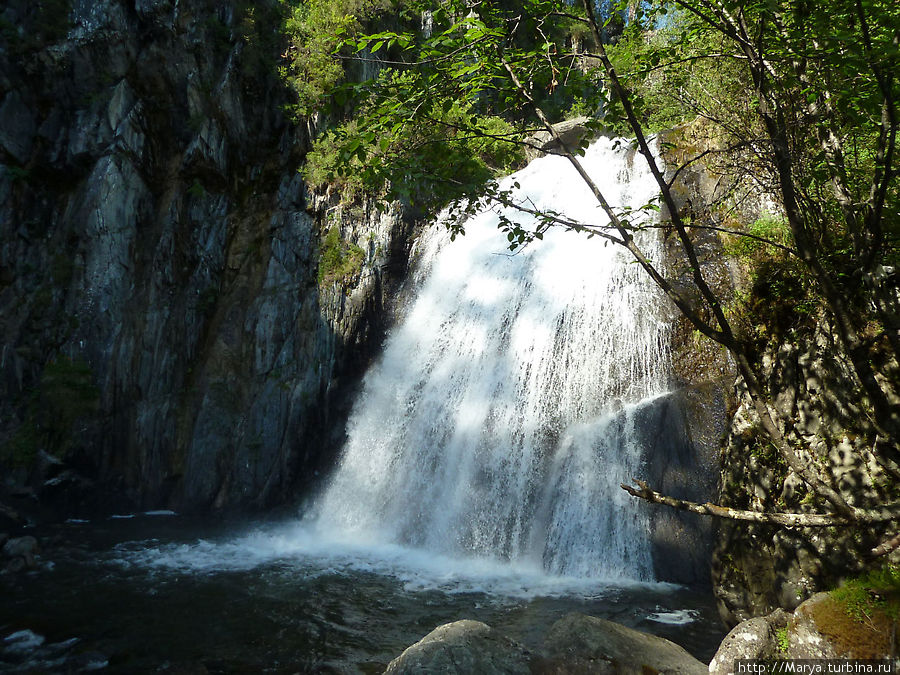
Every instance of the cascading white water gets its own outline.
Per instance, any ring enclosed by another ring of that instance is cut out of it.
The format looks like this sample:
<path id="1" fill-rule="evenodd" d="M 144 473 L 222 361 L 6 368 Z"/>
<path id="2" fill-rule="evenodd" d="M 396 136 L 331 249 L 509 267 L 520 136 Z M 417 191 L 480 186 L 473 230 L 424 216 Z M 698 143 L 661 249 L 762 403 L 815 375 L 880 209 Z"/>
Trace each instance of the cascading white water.
<path id="1" fill-rule="evenodd" d="M 668 376 L 667 327 L 658 292 L 621 248 L 581 234 L 550 230 L 543 239 L 510 256 L 495 213 L 487 211 L 465 223 L 466 235 L 453 242 L 438 222 L 425 237 L 415 278 L 415 299 L 388 339 L 380 360 L 367 375 L 349 422 L 347 443 L 338 467 L 316 507 L 317 528 L 331 533 L 338 531 L 369 541 L 400 543 L 444 554 L 484 556 L 536 565 L 553 574 L 591 578 L 652 580 L 646 512 L 618 487 L 640 473 L 642 460 L 633 411 L 638 404 L 664 392 Z M 600 224 L 608 221 L 565 158 L 547 155 L 511 177 L 538 209 L 550 208 L 587 223 Z M 638 207 L 649 201 L 657 189 L 643 162 L 603 138 L 589 148 L 582 162 L 615 207 Z M 654 261 L 663 257 L 660 239 L 650 231 L 639 235 L 641 246 Z"/>

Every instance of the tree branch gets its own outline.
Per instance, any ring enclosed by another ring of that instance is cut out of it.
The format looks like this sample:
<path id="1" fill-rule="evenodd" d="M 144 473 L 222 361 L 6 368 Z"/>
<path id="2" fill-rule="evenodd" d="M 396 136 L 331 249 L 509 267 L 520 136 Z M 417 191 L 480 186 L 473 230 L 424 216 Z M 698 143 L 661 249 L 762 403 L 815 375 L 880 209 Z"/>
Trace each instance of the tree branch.
<path id="1" fill-rule="evenodd" d="M 679 510 L 726 519 L 749 522 L 766 523 L 787 527 L 831 527 L 853 525 L 861 523 L 881 523 L 897 521 L 900 517 L 900 504 L 890 504 L 881 509 L 858 511 L 859 518 L 850 518 L 837 514 L 763 512 L 730 508 L 708 503 L 698 503 L 674 498 L 652 490 L 645 481 L 633 479 L 637 487 L 623 484 L 620 487 L 631 495 L 649 502 L 666 506 Z M 900 546 L 900 534 L 897 538 L 897 546 Z"/>
<path id="2" fill-rule="evenodd" d="M 869 555 L 874 558 L 891 554 L 896 549 L 900 548 L 900 534 L 898 534 L 886 540 L 874 548 L 869 553 Z"/>

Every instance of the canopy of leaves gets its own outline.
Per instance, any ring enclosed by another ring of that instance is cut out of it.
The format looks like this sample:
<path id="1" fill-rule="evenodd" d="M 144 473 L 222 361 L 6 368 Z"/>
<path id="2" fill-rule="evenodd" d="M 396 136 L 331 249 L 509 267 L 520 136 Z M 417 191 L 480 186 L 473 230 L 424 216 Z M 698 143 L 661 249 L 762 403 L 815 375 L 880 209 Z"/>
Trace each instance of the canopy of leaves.
<path id="1" fill-rule="evenodd" d="M 570 47 L 586 37 L 585 25 L 565 2 L 516 3 L 510 2 L 479 3 L 477 13 L 464 1 L 404 3 L 405 10 L 427 12 L 428 30 L 402 16 L 394 30 L 360 35 L 361 22 L 383 10 L 382 4 L 357 2 L 356 15 L 342 8 L 338 21 L 333 7 L 346 0 L 319 1 L 294 12 L 292 66 L 288 67 L 301 100 L 299 110 L 308 112 L 315 107 L 301 101 L 322 101 L 326 89 L 334 101 L 349 102 L 349 120 L 336 126 L 318 139 L 306 169 L 306 178 L 315 185 L 338 184 L 354 192 L 408 201 L 430 209 L 457 199 L 470 198 L 489 188 L 492 176 L 508 172 L 522 164 L 522 137 L 540 128 L 509 77 L 504 63 L 513 63 L 554 118 L 561 118 L 566 110 L 595 113 L 601 106 L 601 92 L 595 75 L 588 72 Z M 330 27 L 328 43 L 316 47 L 314 38 L 301 45 L 313 25 L 322 25 L 320 4 L 332 6 L 326 24 Z M 338 83 L 353 63 L 369 65 L 375 77 Z"/>

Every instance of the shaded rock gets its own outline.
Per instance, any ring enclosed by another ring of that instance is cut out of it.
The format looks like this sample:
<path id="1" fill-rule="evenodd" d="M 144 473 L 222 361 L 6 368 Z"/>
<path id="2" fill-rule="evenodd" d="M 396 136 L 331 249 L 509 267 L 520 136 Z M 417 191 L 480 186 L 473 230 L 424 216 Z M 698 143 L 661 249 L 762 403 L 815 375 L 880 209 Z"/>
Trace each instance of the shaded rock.
<path id="1" fill-rule="evenodd" d="M 388 305 L 406 272 L 414 217 L 398 208 L 384 215 L 362 203 L 342 209 L 337 189 L 314 204 L 297 170 L 309 148 L 309 127 L 285 117 L 282 106 L 293 96 L 271 66 L 281 54 L 278 5 L 159 0 L 74 2 L 51 38 L 39 23 L 45 13 L 28 0 L 9 0 L 0 13 L 27 41 L 27 58 L 8 48 L 12 35 L 0 30 L 0 439 L 15 439 L 31 459 L 18 470 L 0 460 L 4 491 L 28 482 L 48 515 L 165 507 L 181 511 L 244 506 L 262 507 L 289 500 L 327 466 L 340 444 L 353 390 L 386 330 Z M 367 253 L 356 276 L 326 284 L 317 282 L 321 235 L 331 226 Z M 35 426 L 50 428 L 51 446 L 32 449 Z M 47 403 L 34 420 L 18 402 L 27 399 Z M 252 37 L 243 34 L 244 19 L 254 12 Z M 36 508 L 14 504 L 30 522 Z M 0 531 L 17 528 L 0 514 Z M 52 463 L 52 455 L 66 458 L 66 467 Z"/>
<path id="2" fill-rule="evenodd" d="M 706 391 L 687 389 L 656 398 L 637 409 L 635 428 L 639 430 L 646 468 L 644 478 L 656 489 L 673 496 L 698 502 L 715 501 L 718 476 L 717 445 L 713 439 L 720 437 L 727 421 L 721 397 L 711 387 Z M 711 519 L 670 509 L 657 508 L 648 510 L 651 548 L 655 578 L 660 581 L 694 585 L 710 585 L 710 562 L 713 543 Z"/>
<path id="3" fill-rule="evenodd" d="M 0 105 L 0 150 L 4 150 L 22 165 L 27 162 L 31 154 L 35 129 L 35 123 L 31 112 L 18 92 L 14 91 L 7 94 Z"/>
<path id="4" fill-rule="evenodd" d="M 750 619 L 741 623 L 730 631 L 721 644 L 709 666 L 710 675 L 733 675 L 735 659 L 771 659 L 785 656 L 780 650 L 778 631 L 785 629 L 790 615 L 782 610 L 778 610 L 767 616 Z"/>
<path id="5" fill-rule="evenodd" d="M 562 668 L 569 663 L 569 669 L 548 670 L 554 672 L 605 673 L 609 672 L 643 674 L 648 672 L 690 674 L 707 673 L 707 666 L 693 657 L 681 647 L 665 639 L 634 630 L 606 620 L 579 614 L 571 614 L 556 622 L 551 628 L 545 640 L 546 650 L 550 663 Z"/>
<path id="6" fill-rule="evenodd" d="M 481 675 L 504 674 L 527 674 L 531 672 L 529 664 L 533 656 L 527 649 L 496 631 L 484 623 L 472 620 L 462 620 L 440 626 L 410 647 L 388 665 L 385 675 L 444 673 L 455 673 L 464 674 L 477 673 Z"/>
<path id="7" fill-rule="evenodd" d="M 4 572 L 8 574 L 16 574 L 26 569 L 27 563 L 25 559 L 21 557 L 13 557 L 7 564 L 4 569 Z"/>
<path id="8" fill-rule="evenodd" d="M 17 510 L 0 503 L 0 527 L 15 527 L 24 524 L 25 522 L 24 518 L 19 514 Z"/>
<path id="9" fill-rule="evenodd" d="M 3 546 L 3 554 L 9 557 L 15 557 L 17 556 L 26 557 L 35 555 L 38 551 L 38 542 L 33 536 L 25 536 L 9 539 Z"/>

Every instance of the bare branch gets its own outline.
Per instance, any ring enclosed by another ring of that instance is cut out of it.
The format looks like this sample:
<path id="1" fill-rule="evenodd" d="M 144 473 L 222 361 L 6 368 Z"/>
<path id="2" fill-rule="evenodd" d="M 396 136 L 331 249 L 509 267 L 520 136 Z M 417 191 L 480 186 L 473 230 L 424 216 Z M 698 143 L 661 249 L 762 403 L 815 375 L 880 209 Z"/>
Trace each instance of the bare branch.
<path id="1" fill-rule="evenodd" d="M 900 534 L 896 534 L 895 536 L 886 540 L 874 548 L 869 553 L 869 555 L 874 558 L 891 554 L 896 549 L 900 548 Z"/>
<path id="2" fill-rule="evenodd" d="M 891 504 L 879 509 L 858 511 L 860 517 L 852 518 L 837 514 L 764 512 L 738 509 L 707 503 L 698 503 L 674 498 L 652 490 L 646 482 L 637 479 L 633 479 L 637 487 L 621 484 L 621 488 L 630 494 L 646 501 L 694 513 L 726 519 L 760 523 L 768 523 L 785 527 L 830 527 L 854 525 L 862 522 L 871 524 L 897 521 L 900 517 L 900 504 Z M 897 536 L 897 545 L 900 546 L 900 535 Z"/>

